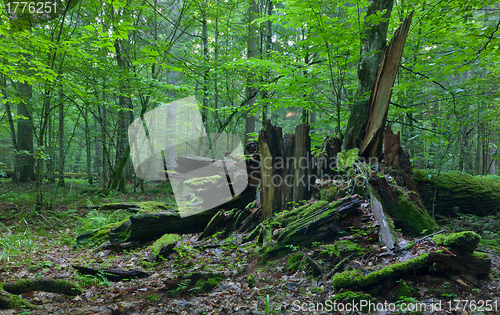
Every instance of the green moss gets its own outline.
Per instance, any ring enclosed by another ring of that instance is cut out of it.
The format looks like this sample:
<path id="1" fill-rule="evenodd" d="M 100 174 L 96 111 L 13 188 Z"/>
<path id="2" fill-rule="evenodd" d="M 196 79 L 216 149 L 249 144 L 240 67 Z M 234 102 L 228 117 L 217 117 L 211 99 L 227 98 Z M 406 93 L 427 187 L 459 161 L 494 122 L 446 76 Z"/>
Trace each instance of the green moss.
<path id="1" fill-rule="evenodd" d="M 335 250 L 335 254 L 340 257 L 344 257 L 352 253 L 359 255 L 366 253 L 366 249 L 360 245 L 356 243 L 349 240 L 343 240 L 341 241 L 337 241 L 334 245 Z"/>
<path id="2" fill-rule="evenodd" d="M 432 203 L 432 198 L 434 194 L 434 185 L 437 184 L 437 198 L 435 206 L 436 212 L 442 211 L 452 208 L 456 208 L 456 212 L 473 213 L 480 215 L 485 215 L 496 211 L 497 206 L 500 202 L 500 176 L 474 176 L 464 173 L 456 171 L 446 172 L 442 172 L 438 175 L 437 171 L 433 170 L 424 170 L 414 169 L 413 176 L 415 181 L 419 183 L 419 192 L 422 186 L 422 196 L 427 203 Z M 428 189 L 424 189 L 426 186 L 422 184 L 428 184 Z"/>
<path id="3" fill-rule="evenodd" d="M 108 224 L 98 229 L 88 231 L 81 235 L 77 239 L 77 246 L 87 246 L 92 247 L 100 245 L 105 242 L 109 240 L 109 234 L 111 230 L 119 227 L 129 219 L 127 218 L 117 222 Z M 123 236 L 126 238 L 126 235 Z"/>
<path id="4" fill-rule="evenodd" d="M 286 227 L 286 226 L 300 218 L 307 216 L 307 215 L 323 208 L 329 204 L 329 201 L 320 200 L 316 202 L 311 204 L 306 204 L 299 207 L 295 209 L 288 211 L 283 211 L 273 218 L 269 219 L 271 225 L 282 227 Z"/>
<path id="5" fill-rule="evenodd" d="M 158 259 L 163 256 L 164 257 L 165 257 L 170 253 L 177 242 L 180 238 L 180 236 L 176 234 L 164 234 L 161 238 L 155 241 L 152 246 L 152 251 L 157 260 Z"/>
<path id="6" fill-rule="evenodd" d="M 2 291 L 0 288 L 0 309 L 26 308 L 31 309 L 35 309 L 39 307 L 23 299 L 17 295 L 8 293 L 9 292 Z"/>
<path id="7" fill-rule="evenodd" d="M 475 258 L 482 259 L 489 259 L 489 257 L 486 253 L 478 252 L 473 252 L 473 253 L 469 255 Z"/>
<path id="8" fill-rule="evenodd" d="M 168 207 L 168 205 L 164 203 L 160 202 L 152 201 L 149 201 L 145 202 L 141 202 L 135 203 L 140 206 L 143 211 L 147 213 L 155 213 L 163 211 L 168 210 L 173 207 Z"/>
<path id="9" fill-rule="evenodd" d="M 471 254 L 477 247 L 481 239 L 481 237 L 476 233 L 472 231 L 463 231 L 463 232 L 448 234 L 450 235 L 445 235 L 439 234 L 434 236 L 433 239 L 434 243 L 447 247 L 456 254 L 465 255 Z"/>
<path id="10" fill-rule="evenodd" d="M 356 304 L 360 305 L 362 300 L 363 301 L 367 301 L 368 303 L 363 303 L 361 304 L 366 305 L 361 310 L 362 312 L 366 312 L 369 311 L 369 306 L 368 306 L 371 301 L 374 305 L 377 301 L 377 300 L 369 294 L 361 292 L 346 291 L 342 293 L 334 295 L 331 299 L 333 301 L 338 303 L 339 302 L 353 302 L 351 301 L 357 302 Z"/>
<path id="11" fill-rule="evenodd" d="M 202 188 L 207 185 L 216 185 L 218 182 L 222 177 L 219 175 L 215 175 L 211 176 L 203 177 L 188 179 L 190 180 L 185 181 L 185 184 L 190 187 L 195 188 Z"/>
<path id="12" fill-rule="evenodd" d="M 298 253 L 294 255 L 293 255 L 288 258 L 287 267 L 285 267 L 289 270 L 297 270 L 301 263 L 304 257 L 303 253 Z"/>
<path id="13" fill-rule="evenodd" d="M 412 296 L 410 287 L 409 286 L 406 281 L 402 279 L 402 280 L 399 281 L 399 286 L 398 299 L 401 300 L 405 298 L 408 298 Z"/>
<path id="14" fill-rule="evenodd" d="M 364 276 L 358 269 L 349 270 L 334 275 L 331 282 L 336 289 L 349 287 L 354 288 L 362 288 L 381 281 L 407 272 L 413 269 L 423 268 L 428 262 L 428 253 L 401 263 L 397 263 L 374 271 Z"/>
<path id="15" fill-rule="evenodd" d="M 391 215 L 402 223 L 408 232 L 412 235 L 421 235 L 425 231 L 431 231 L 435 230 L 438 226 L 432 219 L 423 206 L 422 208 L 418 207 L 415 203 L 408 199 L 408 195 L 403 195 L 405 196 L 401 196 L 398 202 L 391 205 L 387 205 L 386 208 Z"/>

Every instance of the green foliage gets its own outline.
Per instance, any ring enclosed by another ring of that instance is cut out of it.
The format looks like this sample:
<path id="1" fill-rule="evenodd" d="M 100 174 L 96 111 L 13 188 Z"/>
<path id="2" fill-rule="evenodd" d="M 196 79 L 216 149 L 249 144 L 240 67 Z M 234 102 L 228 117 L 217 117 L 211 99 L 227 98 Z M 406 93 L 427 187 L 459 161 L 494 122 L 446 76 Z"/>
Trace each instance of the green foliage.
<path id="1" fill-rule="evenodd" d="M 33 252 L 39 247 L 39 243 L 36 236 L 31 233 L 29 229 L 21 230 L 21 226 L 20 224 L 14 232 L 8 229 L 8 233 L 4 233 L 0 238 L 0 265 L 3 265 L 7 263 L 12 259 L 20 257 L 26 260 L 28 260 Z"/>
<path id="2" fill-rule="evenodd" d="M 150 302 L 155 304 L 159 302 L 163 299 L 161 295 L 153 294 L 152 295 L 148 295 L 146 298 L 146 300 L 148 300 Z"/>
<path id="3" fill-rule="evenodd" d="M 247 281 L 249 288 L 251 288 L 255 287 L 256 283 L 255 277 L 254 275 L 250 275 L 247 277 Z"/>
<path id="4" fill-rule="evenodd" d="M 289 256 L 287 263 L 287 267 L 285 267 L 289 270 L 298 270 L 298 268 L 302 262 L 304 258 L 304 254 L 302 253 L 299 253 Z"/>
<path id="5" fill-rule="evenodd" d="M 80 218 L 80 223 L 78 231 L 81 233 L 90 230 L 96 230 L 109 225 L 113 225 L 126 219 L 132 214 L 125 210 L 114 210 L 116 211 L 108 210 L 91 210 L 84 218 Z"/>
<path id="6" fill-rule="evenodd" d="M 358 147 L 350 150 L 337 153 L 337 166 L 338 170 L 343 172 L 350 168 L 351 168 L 358 158 L 359 151 Z"/>
<path id="7" fill-rule="evenodd" d="M 103 287 L 103 286 L 107 287 L 111 286 L 111 285 L 110 281 L 101 273 L 99 273 L 95 275 L 78 275 L 78 278 L 82 287 L 89 287 L 94 286 Z"/>

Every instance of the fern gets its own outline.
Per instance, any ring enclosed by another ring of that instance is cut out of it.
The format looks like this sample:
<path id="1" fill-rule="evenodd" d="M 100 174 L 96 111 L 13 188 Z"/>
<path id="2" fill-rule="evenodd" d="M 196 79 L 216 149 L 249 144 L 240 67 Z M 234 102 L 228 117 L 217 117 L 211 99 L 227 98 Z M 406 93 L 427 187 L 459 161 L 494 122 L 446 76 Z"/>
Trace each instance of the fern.
<path id="1" fill-rule="evenodd" d="M 343 172 L 345 171 L 354 164 L 358 158 L 359 151 L 358 147 L 347 151 L 343 150 L 342 152 L 337 153 L 337 166 L 338 170 Z"/>

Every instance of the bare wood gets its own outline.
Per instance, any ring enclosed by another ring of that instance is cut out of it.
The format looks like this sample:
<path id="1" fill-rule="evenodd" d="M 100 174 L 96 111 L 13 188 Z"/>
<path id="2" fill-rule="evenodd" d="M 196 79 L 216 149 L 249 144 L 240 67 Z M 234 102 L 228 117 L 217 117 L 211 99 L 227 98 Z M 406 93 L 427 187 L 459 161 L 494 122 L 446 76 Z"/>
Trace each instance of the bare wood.
<path id="1" fill-rule="evenodd" d="M 378 70 L 374 88 L 373 88 L 370 100 L 370 113 L 366 129 L 366 135 L 360 149 L 361 155 L 372 157 L 376 157 L 380 155 L 382 150 L 383 132 L 385 126 L 392 90 L 408 33 L 413 14 L 413 11 L 405 20 L 396 32 L 389 45 L 385 47 L 381 63 Z"/>

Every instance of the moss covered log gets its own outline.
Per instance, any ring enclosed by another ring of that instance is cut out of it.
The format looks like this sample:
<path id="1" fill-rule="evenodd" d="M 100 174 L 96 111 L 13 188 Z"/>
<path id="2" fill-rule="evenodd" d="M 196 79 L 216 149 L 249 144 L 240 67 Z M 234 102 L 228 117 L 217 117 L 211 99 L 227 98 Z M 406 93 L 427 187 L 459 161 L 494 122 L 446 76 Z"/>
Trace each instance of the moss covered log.
<path id="1" fill-rule="evenodd" d="M 357 194 L 331 203 L 324 201 L 318 201 L 312 204 L 306 204 L 291 211 L 287 211 L 282 213 L 261 223 L 244 241 L 249 241 L 258 236 L 257 243 L 262 244 L 262 253 L 266 256 L 271 256 L 276 254 L 287 246 L 291 245 L 296 246 L 306 246 L 318 241 L 326 240 L 331 241 L 338 237 L 338 236 L 343 229 L 336 223 L 342 220 L 345 216 L 356 213 L 360 211 L 359 207 L 361 204 L 362 200 Z"/>
<path id="2" fill-rule="evenodd" d="M 0 289 L 0 309 L 9 309 L 18 308 L 35 309 L 39 307 L 23 299 L 17 295 L 9 293 L 9 292 Z"/>
<path id="3" fill-rule="evenodd" d="M 464 173 L 456 171 L 450 172 L 441 172 L 438 177 L 437 171 L 429 170 L 420 170 L 416 169 L 414 172 L 414 178 L 417 183 L 418 190 L 424 202 L 425 207 L 430 211 L 432 210 L 434 195 L 434 190 L 437 186 L 436 199 L 434 203 L 434 211 L 436 216 L 449 217 L 456 217 L 458 213 L 465 214 L 472 214 L 482 216 L 498 213 L 500 209 L 500 176 L 474 176 Z"/>
<path id="4" fill-rule="evenodd" d="M 420 256 L 409 260 L 405 262 L 398 263 L 376 270 L 365 275 L 360 271 L 356 269 L 348 270 L 334 275 L 332 279 L 332 284 L 336 289 L 347 288 L 353 288 L 360 289 L 391 278 L 397 277 L 403 274 L 418 269 L 426 268 L 429 264 L 428 254 L 424 254 Z"/>
<path id="5" fill-rule="evenodd" d="M 481 239 L 480 235 L 472 231 L 465 231 L 457 233 L 452 233 L 448 235 L 444 235 L 440 234 L 433 236 L 433 242 L 437 245 L 445 246 L 448 248 L 454 253 L 458 255 L 468 255 L 472 254 L 479 244 Z"/>
<path id="6" fill-rule="evenodd" d="M 18 295 L 29 292 L 38 291 L 57 293 L 72 296 L 79 295 L 85 291 L 77 284 L 65 280 L 37 279 L 33 280 L 29 279 L 24 280 L 20 280 L 12 283 L 0 283 L 0 309 L 23 308 L 27 308 L 31 309 L 38 308 L 38 306 L 32 304 L 19 297 Z"/>
<path id="7" fill-rule="evenodd" d="M 21 280 L 11 283 L 3 283 L 3 288 L 4 290 L 17 295 L 29 292 L 36 291 L 40 291 L 56 293 L 74 296 L 78 295 L 83 293 L 83 289 L 78 285 L 68 281 L 62 280 L 41 279 L 31 280 L 27 279 L 25 280 Z"/>
<path id="8" fill-rule="evenodd" d="M 421 202 L 416 193 L 411 191 L 406 193 L 396 186 L 391 185 L 383 175 L 379 177 L 370 179 L 370 183 L 373 185 L 376 195 L 380 196 L 384 208 L 391 216 L 395 222 L 400 227 L 408 234 L 412 236 L 416 236 L 420 235 L 424 232 L 430 232 L 437 229 L 438 225 L 436 223 L 431 217 L 425 207 Z"/>
<path id="9" fill-rule="evenodd" d="M 152 250 L 156 260 L 162 259 L 167 257 L 173 250 L 177 242 L 180 238 L 179 235 L 175 234 L 166 234 L 161 237 L 161 238 L 154 242 L 152 246 Z"/>
<path id="10" fill-rule="evenodd" d="M 89 231 L 77 237 L 77 246 L 97 246 L 109 240 L 112 244 L 120 244 L 129 241 L 149 241 L 154 240 L 168 233 L 181 234 L 197 233 L 202 231 L 218 209 L 214 209 L 195 214 L 187 217 L 180 217 L 179 211 L 172 209 L 158 213 L 145 213 L 133 215 L 127 219 L 118 223 L 107 225 L 99 229 Z"/>

